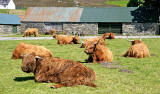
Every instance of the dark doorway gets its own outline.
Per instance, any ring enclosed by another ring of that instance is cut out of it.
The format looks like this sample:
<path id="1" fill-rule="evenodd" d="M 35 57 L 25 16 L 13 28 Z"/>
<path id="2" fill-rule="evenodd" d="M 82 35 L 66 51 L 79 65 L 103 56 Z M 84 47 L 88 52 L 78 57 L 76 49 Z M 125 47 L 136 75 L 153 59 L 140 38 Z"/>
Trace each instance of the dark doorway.
<path id="1" fill-rule="evenodd" d="M 98 34 L 102 34 L 111 32 L 119 34 L 123 33 L 122 32 L 122 23 L 98 23 L 98 27 L 99 31 L 98 29 Z"/>

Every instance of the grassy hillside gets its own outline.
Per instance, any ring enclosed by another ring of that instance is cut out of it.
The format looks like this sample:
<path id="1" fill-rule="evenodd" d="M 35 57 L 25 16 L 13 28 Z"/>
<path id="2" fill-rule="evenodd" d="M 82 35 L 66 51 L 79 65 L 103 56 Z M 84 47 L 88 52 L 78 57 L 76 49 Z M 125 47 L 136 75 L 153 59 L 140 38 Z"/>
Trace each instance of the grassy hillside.
<path id="1" fill-rule="evenodd" d="M 152 57 L 141 59 L 120 57 L 121 53 L 122 54 L 129 48 L 130 44 L 127 40 L 123 39 L 117 39 L 113 40 L 106 40 L 106 44 L 108 48 L 112 51 L 114 56 L 114 61 L 112 62 L 116 62 L 125 69 L 128 69 L 134 72 L 133 74 L 118 71 L 120 70 L 118 69 L 110 69 L 102 67 L 100 64 L 88 63 L 83 63 L 87 66 L 93 69 L 96 73 L 96 79 L 95 83 L 97 86 L 97 88 L 94 88 L 86 86 L 81 85 L 74 87 L 65 87 L 57 89 L 52 89 L 49 87 L 55 83 L 37 83 L 34 81 L 34 77 L 33 73 L 26 73 L 22 72 L 21 68 L 22 60 L 18 59 L 19 60 L 12 60 L 10 59 L 12 54 L 12 52 L 19 42 L 23 42 L 44 46 L 52 51 L 54 56 L 72 60 L 84 62 L 88 57 L 84 52 L 84 48 L 80 48 L 80 44 L 74 45 L 57 45 L 57 41 L 55 40 L 23 40 L 17 41 L 0 41 L 0 94 L 160 94 L 160 74 L 159 76 L 160 70 L 160 47 L 159 49 L 160 43 L 160 39 L 143 39 L 143 41 L 147 44 L 151 54 L 155 54 L 151 56 Z"/>
<path id="2" fill-rule="evenodd" d="M 27 9 L 15 9 L 17 10 L 9 9 L 0 9 L 0 13 L 13 14 L 20 15 L 24 15 L 26 10 Z"/>
<path id="3" fill-rule="evenodd" d="M 110 5 L 115 5 L 123 7 L 127 7 L 127 5 L 129 1 L 130 0 L 107 0 L 105 3 L 105 4 Z"/>

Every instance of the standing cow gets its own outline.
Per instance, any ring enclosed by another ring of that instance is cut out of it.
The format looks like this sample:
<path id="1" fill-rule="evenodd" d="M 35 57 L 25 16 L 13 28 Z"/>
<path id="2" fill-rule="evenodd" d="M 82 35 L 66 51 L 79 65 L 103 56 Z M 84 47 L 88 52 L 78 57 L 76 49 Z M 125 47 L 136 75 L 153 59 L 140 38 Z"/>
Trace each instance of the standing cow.
<path id="1" fill-rule="evenodd" d="M 90 45 L 89 45 L 86 47 L 84 52 L 88 55 L 89 55 L 88 61 L 91 62 L 101 63 L 104 62 L 112 62 L 113 58 L 112 52 L 103 44 L 100 44 L 104 42 L 103 38 L 102 40 L 101 38 L 99 41 L 94 44 Z"/>
<path id="2" fill-rule="evenodd" d="M 56 30 L 54 29 L 50 30 L 45 30 L 44 33 L 46 35 L 52 35 L 56 34 Z"/>
<path id="3" fill-rule="evenodd" d="M 72 86 L 81 85 L 85 85 L 93 87 L 97 87 L 96 86 L 93 82 L 95 81 L 96 77 L 96 76 L 95 72 L 91 69 L 80 63 L 72 60 L 69 60 L 57 58 L 42 58 L 35 56 L 31 54 L 27 54 L 29 55 L 24 55 L 23 59 L 22 60 L 22 71 L 26 72 L 28 73 L 33 72 L 35 76 L 35 81 L 38 82 L 56 83 L 58 84 L 51 86 L 51 88 L 56 88 Z"/>
<path id="4" fill-rule="evenodd" d="M 34 37 L 38 37 L 38 33 L 39 35 L 38 30 L 37 28 L 30 28 L 26 29 L 26 31 L 24 32 L 24 36 L 23 37 L 31 36 L 30 37 L 32 36 L 30 35 L 34 35 Z"/>

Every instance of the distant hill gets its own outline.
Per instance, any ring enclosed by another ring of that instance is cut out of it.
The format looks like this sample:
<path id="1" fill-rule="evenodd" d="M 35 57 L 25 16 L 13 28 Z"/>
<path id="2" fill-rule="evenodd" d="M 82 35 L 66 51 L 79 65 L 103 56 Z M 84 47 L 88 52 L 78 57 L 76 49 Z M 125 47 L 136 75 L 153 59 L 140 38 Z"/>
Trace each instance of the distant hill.
<path id="1" fill-rule="evenodd" d="M 111 5 L 113 4 L 107 5 L 105 2 L 108 0 L 14 0 L 15 3 L 17 7 L 73 7 L 77 5 L 80 6 L 87 6 L 94 7 L 92 6 L 96 7 L 100 6 L 98 7 L 111 6 L 119 6 L 117 5 L 113 5 L 115 4 Z"/>

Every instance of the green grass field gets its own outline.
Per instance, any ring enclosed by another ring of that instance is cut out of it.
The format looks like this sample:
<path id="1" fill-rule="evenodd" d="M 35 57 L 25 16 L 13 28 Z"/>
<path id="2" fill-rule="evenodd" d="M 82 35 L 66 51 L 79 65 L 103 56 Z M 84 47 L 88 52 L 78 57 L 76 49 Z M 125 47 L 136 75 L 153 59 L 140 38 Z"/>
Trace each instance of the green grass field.
<path id="1" fill-rule="evenodd" d="M 127 7 L 127 5 L 129 1 L 130 0 L 108 0 L 104 3 L 110 5 L 116 5 L 122 7 Z"/>
<path id="2" fill-rule="evenodd" d="M 128 58 L 120 57 L 121 54 L 125 53 L 126 50 L 130 47 L 130 43 L 126 41 L 128 40 L 122 39 L 117 39 L 113 40 L 106 40 L 106 44 L 108 48 L 112 51 L 114 56 L 114 61 L 112 62 L 117 62 L 126 69 L 132 70 L 135 73 L 133 74 L 123 72 L 119 72 L 119 69 L 108 69 L 103 67 L 99 64 L 92 64 L 94 63 L 89 64 L 85 63 L 85 65 L 93 69 L 96 73 L 96 79 L 95 83 L 97 86 L 97 88 L 94 88 L 80 85 L 75 87 L 65 87 L 57 89 L 52 89 L 49 87 L 55 83 L 38 83 L 34 82 L 34 77 L 33 73 L 29 73 L 29 74 L 22 72 L 21 67 L 21 60 L 12 60 L 10 59 L 12 54 L 12 52 L 19 42 L 32 43 L 30 44 L 40 45 L 44 46 L 49 49 L 53 52 L 54 56 L 63 58 L 68 59 L 72 59 L 76 61 L 79 61 L 84 62 L 88 57 L 84 52 L 84 48 L 79 48 L 81 44 L 75 45 L 62 45 L 64 46 L 57 45 L 57 41 L 55 40 L 33 40 L 5 41 L 0 41 L 0 94 L 160 94 L 160 39 L 143 39 L 146 44 L 147 44 L 151 54 L 153 54 L 151 57 L 142 59 Z"/>

